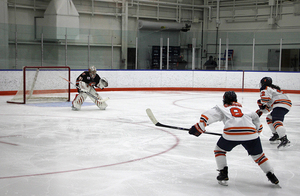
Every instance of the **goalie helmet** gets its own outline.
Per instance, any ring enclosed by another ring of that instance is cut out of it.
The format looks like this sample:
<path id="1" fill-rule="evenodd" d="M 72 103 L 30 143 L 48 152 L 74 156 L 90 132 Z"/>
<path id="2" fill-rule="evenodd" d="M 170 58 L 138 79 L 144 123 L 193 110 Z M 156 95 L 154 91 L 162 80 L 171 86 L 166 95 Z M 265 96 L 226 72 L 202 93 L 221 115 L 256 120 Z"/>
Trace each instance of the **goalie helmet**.
<path id="1" fill-rule="evenodd" d="M 260 87 L 264 86 L 268 86 L 272 85 L 272 78 L 270 77 L 265 77 L 261 79 L 260 83 Z"/>
<path id="2" fill-rule="evenodd" d="M 223 98 L 223 103 L 224 105 L 227 104 L 231 105 L 233 101 L 234 102 L 237 102 L 237 97 L 235 92 L 233 91 L 228 91 L 224 93 Z"/>
<path id="3" fill-rule="evenodd" d="M 95 67 L 96 66 L 91 66 L 89 69 L 89 73 L 92 78 L 95 78 L 97 71 Z"/>

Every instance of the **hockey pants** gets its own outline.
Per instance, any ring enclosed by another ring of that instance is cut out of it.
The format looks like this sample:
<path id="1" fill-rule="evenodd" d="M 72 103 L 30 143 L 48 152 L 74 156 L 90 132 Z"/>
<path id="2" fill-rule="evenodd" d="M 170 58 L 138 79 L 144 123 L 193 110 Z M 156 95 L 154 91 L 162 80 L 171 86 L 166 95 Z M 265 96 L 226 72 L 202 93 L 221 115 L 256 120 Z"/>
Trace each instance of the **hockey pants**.
<path id="1" fill-rule="evenodd" d="M 258 138 L 254 140 L 246 141 L 231 141 L 227 140 L 222 137 L 221 137 L 218 142 L 215 148 L 214 152 L 218 170 L 220 170 L 224 168 L 227 164 L 226 153 L 231 151 L 236 146 L 241 144 L 247 151 L 248 153 L 263 171 L 264 173 L 268 173 L 269 171 L 273 172 L 273 169 L 269 163 L 268 159 L 263 152 L 261 144 L 260 139 Z"/>

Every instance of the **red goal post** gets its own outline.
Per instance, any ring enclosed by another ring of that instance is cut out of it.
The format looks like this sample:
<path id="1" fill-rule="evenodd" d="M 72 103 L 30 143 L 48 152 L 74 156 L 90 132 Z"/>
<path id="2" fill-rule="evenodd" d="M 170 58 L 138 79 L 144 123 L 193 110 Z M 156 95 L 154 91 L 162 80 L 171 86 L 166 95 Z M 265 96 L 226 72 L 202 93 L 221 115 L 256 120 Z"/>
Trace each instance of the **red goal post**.
<path id="1" fill-rule="evenodd" d="M 23 69 L 22 79 L 20 83 L 20 87 L 15 96 L 10 100 L 6 103 L 26 104 L 28 102 L 49 102 L 66 101 L 70 101 L 70 83 L 69 83 L 62 79 L 63 78 L 70 80 L 70 67 L 66 66 L 24 66 Z"/>

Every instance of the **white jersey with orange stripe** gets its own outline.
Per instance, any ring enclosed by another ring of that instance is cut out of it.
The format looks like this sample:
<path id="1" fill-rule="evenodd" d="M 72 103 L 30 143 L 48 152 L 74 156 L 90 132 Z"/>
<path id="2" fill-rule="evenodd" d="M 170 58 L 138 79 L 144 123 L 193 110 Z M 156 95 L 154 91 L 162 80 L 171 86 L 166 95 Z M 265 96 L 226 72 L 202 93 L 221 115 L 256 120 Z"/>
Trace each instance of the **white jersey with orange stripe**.
<path id="1" fill-rule="evenodd" d="M 286 108 L 286 109 L 290 110 L 292 105 L 292 103 L 287 94 L 284 94 L 283 91 L 272 88 L 268 86 L 265 89 L 261 90 L 260 95 L 261 99 L 261 103 L 264 105 L 266 105 L 271 108 L 280 107 Z"/>
<path id="2" fill-rule="evenodd" d="M 234 102 L 232 105 L 217 105 L 211 109 L 207 111 L 202 114 L 198 126 L 201 130 L 205 130 L 205 127 L 215 122 L 219 121 L 223 121 L 224 124 L 223 137 L 228 140 L 243 141 L 255 139 L 259 136 L 258 133 L 260 133 L 263 128 L 258 115 L 254 112 L 242 107 L 242 105 Z"/>

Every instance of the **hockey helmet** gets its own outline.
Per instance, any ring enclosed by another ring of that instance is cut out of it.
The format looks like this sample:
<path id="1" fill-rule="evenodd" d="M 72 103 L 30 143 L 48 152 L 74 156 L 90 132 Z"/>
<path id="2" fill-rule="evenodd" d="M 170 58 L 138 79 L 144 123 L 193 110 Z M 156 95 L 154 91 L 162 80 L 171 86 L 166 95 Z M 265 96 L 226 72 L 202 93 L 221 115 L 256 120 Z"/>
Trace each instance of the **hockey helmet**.
<path id="1" fill-rule="evenodd" d="M 235 92 L 233 91 L 228 91 L 224 93 L 223 98 L 223 103 L 224 105 L 227 104 L 231 105 L 233 101 L 234 102 L 237 102 L 237 96 Z"/>
<path id="2" fill-rule="evenodd" d="M 92 78 L 95 78 L 97 71 L 95 67 L 96 66 L 91 66 L 89 69 L 89 73 Z"/>
<path id="3" fill-rule="evenodd" d="M 270 86 L 272 83 L 272 78 L 270 77 L 263 77 L 260 82 L 260 87 L 265 86 Z"/>

